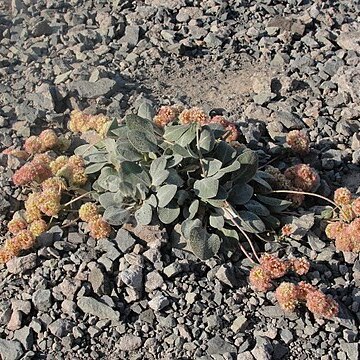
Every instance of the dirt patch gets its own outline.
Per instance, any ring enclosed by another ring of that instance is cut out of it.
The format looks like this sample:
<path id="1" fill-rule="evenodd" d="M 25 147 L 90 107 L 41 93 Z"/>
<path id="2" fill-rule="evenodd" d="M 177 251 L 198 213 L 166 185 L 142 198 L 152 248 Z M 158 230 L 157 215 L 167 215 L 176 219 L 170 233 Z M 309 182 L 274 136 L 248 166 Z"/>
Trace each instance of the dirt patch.
<path id="1" fill-rule="evenodd" d="M 176 98 L 191 106 L 200 106 L 206 109 L 211 108 L 223 108 L 232 114 L 238 114 L 243 112 L 244 106 L 249 100 L 253 90 L 252 86 L 254 77 L 268 76 L 268 71 L 264 64 L 253 64 L 249 61 L 242 61 L 236 64 L 236 69 L 224 69 L 217 64 L 206 63 L 202 58 L 189 61 L 185 61 L 182 65 L 166 68 L 155 66 L 151 73 L 151 79 L 144 82 L 147 87 L 152 90 L 152 96 L 162 99 Z"/>

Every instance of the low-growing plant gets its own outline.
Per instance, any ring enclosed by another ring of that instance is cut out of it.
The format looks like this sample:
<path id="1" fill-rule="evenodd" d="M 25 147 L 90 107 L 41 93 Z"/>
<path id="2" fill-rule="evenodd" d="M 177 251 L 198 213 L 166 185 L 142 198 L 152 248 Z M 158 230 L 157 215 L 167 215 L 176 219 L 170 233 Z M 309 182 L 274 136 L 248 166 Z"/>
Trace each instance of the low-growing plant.
<path id="1" fill-rule="evenodd" d="M 247 233 L 259 234 L 279 226 L 278 214 L 290 205 L 290 202 L 270 195 L 272 189 L 268 182 L 269 174 L 258 169 L 258 158 L 255 152 L 235 141 L 233 128 L 229 128 L 224 119 L 220 121 L 219 117 L 212 120 L 199 110 L 187 111 L 184 116 L 184 111 L 177 116 L 175 111 L 171 121 L 166 123 L 163 118 L 156 118 L 154 122 L 136 115 L 126 116 L 124 125 L 113 123 L 109 126 L 106 137 L 94 146 L 82 145 L 75 150 L 75 154 L 83 156 L 87 174 L 93 181 L 92 186 L 94 199 L 98 201 L 104 209 L 104 218 L 109 224 L 119 226 L 126 222 L 132 213 L 139 224 L 148 225 L 156 218 L 166 226 L 181 222 L 181 233 L 196 256 L 203 260 L 211 258 L 219 252 L 222 244 L 230 241 L 239 243 L 240 237 L 244 237 L 249 243 L 253 253 L 253 259 L 241 244 L 241 250 L 253 261 L 259 258 Z M 233 136 L 230 143 L 228 136 Z"/>
<path id="2" fill-rule="evenodd" d="M 70 143 L 65 137 L 60 137 L 52 130 L 45 130 L 38 136 L 31 136 L 25 142 L 24 149 L 8 149 L 3 152 L 26 163 L 13 175 L 13 184 L 31 189 L 25 204 L 25 211 L 16 212 L 7 229 L 12 235 L 0 251 L 0 262 L 4 263 L 34 245 L 36 240 L 56 219 L 63 220 L 70 214 L 71 224 L 80 220 L 86 223 L 91 236 L 96 239 L 110 236 L 113 226 L 122 226 L 133 216 L 140 226 L 158 222 L 172 232 L 180 231 L 179 236 L 186 241 L 186 249 L 191 250 L 199 259 L 206 260 L 216 255 L 229 255 L 240 250 L 252 263 L 249 280 L 255 291 L 266 291 L 277 285 L 276 281 L 291 271 L 301 276 L 308 272 L 310 265 L 305 258 L 282 260 L 271 254 L 259 255 L 253 242 L 257 237 L 263 240 L 262 233 L 281 229 L 280 239 L 292 234 L 292 225 L 281 226 L 281 213 L 291 206 L 295 207 L 303 203 L 305 195 L 312 195 L 327 200 L 323 196 L 313 193 L 319 185 L 319 177 L 316 171 L 306 164 L 299 164 L 286 169 L 284 173 L 271 166 L 260 169 L 258 155 L 238 141 L 239 133 L 237 127 L 218 114 L 211 117 L 198 108 L 185 109 L 179 106 L 163 106 L 155 116 L 151 108 L 143 103 L 137 115 L 127 115 L 122 125 L 102 115 L 90 115 L 77 110 L 71 113 L 69 128 L 74 133 L 93 131 L 99 133 L 96 143 L 80 145 L 70 154 L 64 155 Z M 328 317 L 336 315 L 337 307 L 334 301 L 304 281 L 297 284 L 282 282 L 276 291 L 276 296 L 283 310 L 292 311 L 302 302 L 316 315 Z M 333 214 L 340 210 L 340 222 L 330 223 L 326 233 L 333 238 L 351 221 L 356 225 L 351 216 L 360 214 L 360 205 L 345 191 L 340 189 L 335 195 Z M 309 151 L 309 141 L 305 134 L 292 131 L 287 138 L 287 144 L 293 151 L 303 155 Z M 358 249 L 352 244 L 351 250 Z"/>

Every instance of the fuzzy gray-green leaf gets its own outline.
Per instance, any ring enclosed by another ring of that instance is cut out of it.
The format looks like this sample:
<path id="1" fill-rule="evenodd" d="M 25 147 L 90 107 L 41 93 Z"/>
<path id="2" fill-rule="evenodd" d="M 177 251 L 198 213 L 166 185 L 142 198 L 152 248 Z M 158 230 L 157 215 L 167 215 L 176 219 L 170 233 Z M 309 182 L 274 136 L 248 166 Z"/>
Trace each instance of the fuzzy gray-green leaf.
<path id="1" fill-rule="evenodd" d="M 131 144 L 134 148 L 135 149 L 141 152 L 156 152 L 158 149 L 157 143 L 155 135 L 137 130 L 129 130 L 128 133 L 128 139 Z"/>
<path id="2" fill-rule="evenodd" d="M 214 175 L 220 170 L 222 166 L 222 162 L 220 160 L 211 158 L 207 158 L 203 160 L 203 161 L 205 172 L 207 177 L 210 177 Z"/>
<path id="3" fill-rule="evenodd" d="M 196 180 L 193 187 L 195 191 L 197 196 L 207 199 L 215 197 L 217 195 L 219 187 L 219 180 L 218 180 L 214 178 L 205 178 L 200 180 Z"/>
<path id="4" fill-rule="evenodd" d="M 139 116 L 144 119 L 146 119 L 152 121 L 153 118 L 155 114 L 154 108 L 153 107 L 149 102 L 145 101 L 139 106 L 138 111 L 138 116 Z"/>
<path id="5" fill-rule="evenodd" d="M 169 224 L 176 220 L 178 217 L 180 213 L 180 208 L 170 203 L 167 207 L 161 208 L 160 207 L 157 209 L 158 215 L 160 221 L 165 224 Z"/>
<path id="6" fill-rule="evenodd" d="M 105 211 L 103 215 L 103 217 L 109 224 L 117 226 L 124 224 L 128 219 L 130 215 L 129 211 L 124 209 L 120 206 L 109 206 Z"/>
<path id="7" fill-rule="evenodd" d="M 116 193 L 110 192 L 106 192 L 99 195 L 99 199 L 98 200 L 101 206 L 105 208 L 105 209 L 111 206 L 114 206 L 119 205 L 119 197 L 115 197 Z"/>
<path id="8" fill-rule="evenodd" d="M 89 165 L 85 168 L 85 174 L 91 174 L 95 173 L 99 171 L 106 165 L 107 165 L 107 162 L 102 162 L 104 163 L 96 163 Z"/>
<path id="9" fill-rule="evenodd" d="M 225 165 L 235 158 L 236 154 L 236 152 L 234 148 L 224 141 L 221 141 L 216 147 L 214 151 L 214 157 L 221 161 L 223 165 Z"/>
<path id="10" fill-rule="evenodd" d="M 257 198 L 263 203 L 271 207 L 271 209 L 275 212 L 280 212 L 284 210 L 290 206 L 293 203 L 287 200 L 277 198 L 265 196 L 263 195 L 257 194 Z"/>
<path id="11" fill-rule="evenodd" d="M 137 161 L 141 159 L 142 158 L 142 154 L 135 149 L 130 143 L 127 138 L 126 140 L 120 141 L 117 142 L 117 152 L 119 155 L 121 160 L 130 161 Z"/>
<path id="12" fill-rule="evenodd" d="M 188 145 L 195 139 L 196 135 L 196 126 L 193 124 L 191 124 L 187 130 L 182 134 L 180 138 L 176 141 L 179 145 L 184 147 Z"/>
<path id="13" fill-rule="evenodd" d="M 241 165 L 239 170 L 234 173 L 233 176 L 233 181 L 240 184 L 241 183 L 243 184 L 249 182 L 255 175 L 258 170 L 258 158 L 255 152 L 254 152 L 250 150 L 247 150 L 240 154 L 237 159 Z"/>
<path id="14" fill-rule="evenodd" d="M 203 154 L 210 152 L 213 148 L 215 143 L 215 139 L 213 134 L 209 127 L 208 126 L 204 126 L 201 128 L 201 132 L 199 138 L 199 147 L 202 153 L 205 153 Z"/>
<path id="15" fill-rule="evenodd" d="M 165 128 L 164 139 L 169 140 L 167 141 L 175 142 L 189 129 L 190 125 L 174 125 Z"/>
<path id="16" fill-rule="evenodd" d="M 134 114 L 130 114 L 125 117 L 125 121 L 128 128 L 128 129 L 132 130 L 145 132 L 154 134 L 154 128 L 152 123 L 150 120 L 146 119 Z"/>
<path id="17" fill-rule="evenodd" d="M 201 227 L 202 224 L 200 219 L 191 219 L 187 218 L 189 219 L 184 220 L 181 225 L 181 231 L 183 236 L 187 239 L 189 239 L 191 229 L 195 227 Z"/>
<path id="18" fill-rule="evenodd" d="M 239 215 L 240 223 L 243 229 L 248 232 L 253 233 L 260 233 L 265 231 L 266 229 L 265 225 L 261 219 L 255 214 L 249 211 L 238 211 Z"/>
<path id="19" fill-rule="evenodd" d="M 189 219 L 193 219 L 195 216 L 199 208 L 199 200 L 197 199 L 193 201 L 189 207 Z"/>
<path id="20" fill-rule="evenodd" d="M 244 205 L 246 209 L 260 216 L 265 216 L 265 217 L 270 215 L 270 213 L 269 209 L 259 202 L 255 200 L 250 200 Z"/>
<path id="21" fill-rule="evenodd" d="M 177 191 L 177 187 L 176 185 L 166 184 L 168 185 L 164 185 L 159 188 L 156 195 L 157 195 L 158 201 L 158 206 L 162 208 L 169 204 L 170 202 L 174 197 Z"/>
<path id="22" fill-rule="evenodd" d="M 144 203 L 135 213 L 135 218 L 138 224 L 143 225 L 147 225 L 151 223 L 152 217 L 152 207 L 148 204 Z"/>
<path id="23" fill-rule="evenodd" d="M 253 189 L 250 185 L 246 184 L 236 184 L 231 190 L 229 194 L 229 200 L 232 204 L 237 205 L 242 205 L 246 203 L 252 198 L 253 194 Z"/>
<path id="24" fill-rule="evenodd" d="M 214 234 L 209 235 L 202 227 L 193 227 L 190 232 L 189 242 L 192 249 L 195 255 L 202 260 L 206 260 L 211 258 L 217 254 L 220 248 L 221 241 L 218 235 Z"/>
<path id="25" fill-rule="evenodd" d="M 150 170 L 149 172 L 152 178 L 152 185 L 157 186 L 161 185 L 167 178 L 169 174 L 169 171 L 165 169 L 167 164 L 167 162 L 166 158 L 162 156 L 153 160 L 150 166 Z"/>
<path id="26" fill-rule="evenodd" d="M 209 223 L 212 227 L 217 229 L 221 229 L 224 227 L 225 221 L 223 216 L 219 214 L 214 214 L 209 216 Z"/>

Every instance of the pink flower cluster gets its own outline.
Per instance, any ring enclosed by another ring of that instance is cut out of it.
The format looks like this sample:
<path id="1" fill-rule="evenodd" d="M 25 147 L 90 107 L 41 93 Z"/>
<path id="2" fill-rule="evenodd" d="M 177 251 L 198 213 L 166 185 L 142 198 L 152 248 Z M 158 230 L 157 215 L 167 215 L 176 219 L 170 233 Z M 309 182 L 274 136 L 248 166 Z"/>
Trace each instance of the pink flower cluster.
<path id="1" fill-rule="evenodd" d="M 285 170 L 284 174 L 287 179 L 291 181 L 292 185 L 296 188 L 300 189 L 307 192 L 316 190 L 320 182 L 320 178 L 317 172 L 307 164 L 298 164 Z"/>
<path id="2" fill-rule="evenodd" d="M 304 303 L 311 312 L 318 316 L 329 318 L 337 315 L 338 311 L 338 305 L 334 300 L 327 296 L 310 284 L 303 281 L 296 285 L 288 282 L 282 282 L 276 289 L 275 296 L 281 308 L 286 311 L 294 311 L 300 303 Z M 308 261 L 304 258 L 296 258 L 288 260 L 282 260 L 274 255 L 264 253 L 260 259 L 260 265 L 254 267 L 250 272 L 249 281 L 255 290 L 265 292 L 272 288 L 272 280 L 283 277 L 290 269 L 299 275 L 304 275 L 309 271 L 310 265 Z"/>
<path id="3" fill-rule="evenodd" d="M 224 127 L 226 132 L 225 139 L 228 142 L 236 141 L 238 139 L 239 133 L 237 128 L 235 124 L 228 121 L 222 116 L 215 116 L 211 118 L 201 109 L 197 107 L 194 107 L 189 109 L 185 109 L 181 106 L 175 105 L 170 106 L 162 106 L 159 110 L 157 114 L 154 118 L 154 122 L 158 125 L 163 127 L 172 122 L 176 122 L 177 121 L 181 124 L 200 123 L 198 124 L 204 125 L 212 123 L 217 123 Z"/>
<path id="4" fill-rule="evenodd" d="M 79 210 L 79 215 L 80 219 L 88 223 L 90 234 L 94 239 L 98 239 L 105 238 L 109 236 L 111 232 L 111 227 L 103 218 L 98 212 L 97 206 L 93 203 L 88 202 L 82 205 Z"/>
<path id="5" fill-rule="evenodd" d="M 291 270 L 295 272 L 299 275 L 303 275 L 307 273 L 310 267 L 309 262 L 305 258 L 285 260 L 281 260 L 276 255 L 266 253 L 261 256 L 260 261 L 260 265 L 255 266 L 250 272 L 249 280 L 254 289 L 258 291 L 265 291 L 269 290 L 272 286 L 272 280 L 280 278 L 287 274 L 287 272 Z"/>
<path id="6" fill-rule="evenodd" d="M 170 106 L 161 106 L 157 114 L 153 119 L 154 123 L 161 127 L 163 127 L 172 122 L 176 121 L 177 119 L 184 109 L 182 106 L 177 105 L 174 105 Z"/>
<path id="7" fill-rule="evenodd" d="M 51 170 L 49 166 L 51 159 L 52 158 L 45 154 L 36 154 L 33 159 L 33 160 L 28 163 L 24 165 L 14 173 L 12 179 L 15 185 L 25 185 L 33 182 L 40 183 L 44 181 L 52 176 Z"/>
<path id="8" fill-rule="evenodd" d="M 312 168 L 306 164 L 298 164 L 285 170 L 283 175 L 280 170 L 271 166 L 269 166 L 264 170 L 273 177 L 269 181 L 272 187 L 277 190 L 287 190 L 300 192 L 297 194 L 293 194 L 289 193 L 286 197 L 292 202 L 294 206 L 299 206 L 303 203 L 305 196 L 301 192 L 311 192 L 316 190 L 320 183 L 320 178 L 316 170 Z"/>
<path id="9" fill-rule="evenodd" d="M 346 188 L 339 188 L 334 193 L 334 201 L 339 208 L 339 214 L 340 220 L 331 222 L 326 226 L 325 232 L 328 238 L 334 240 L 337 251 L 347 251 L 360 252 L 360 198 L 353 199 L 351 192 Z"/>
<path id="10" fill-rule="evenodd" d="M 328 318 L 332 318 L 338 314 L 338 304 L 333 299 L 329 297 L 312 285 L 305 282 L 301 282 L 297 285 L 289 282 L 282 282 L 275 291 L 275 296 L 281 308 L 286 311 L 294 311 L 298 304 L 303 303 L 315 316 Z"/>
<path id="11" fill-rule="evenodd" d="M 102 114 L 95 115 L 87 114 L 79 110 L 73 110 L 70 115 L 70 120 L 68 125 L 70 130 L 75 133 L 77 132 L 82 133 L 90 130 L 94 130 L 103 137 L 105 135 L 109 125 L 111 121 L 108 117 Z"/>
<path id="12" fill-rule="evenodd" d="M 309 146 L 310 142 L 308 137 L 307 134 L 299 130 L 292 130 L 287 134 L 286 138 L 286 142 L 291 149 L 296 153 L 300 153 L 298 154 L 303 155 L 308 154 L 310 149 Z"/>

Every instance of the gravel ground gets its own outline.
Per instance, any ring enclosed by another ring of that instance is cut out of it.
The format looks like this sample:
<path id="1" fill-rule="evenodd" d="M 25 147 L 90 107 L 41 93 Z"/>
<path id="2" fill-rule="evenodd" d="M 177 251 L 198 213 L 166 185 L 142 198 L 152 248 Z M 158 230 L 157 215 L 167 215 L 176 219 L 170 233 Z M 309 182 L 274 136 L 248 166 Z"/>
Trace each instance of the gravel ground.
<path id="1" fill-rule="evenodd" d="M 69 112 L 76 107 L 119 117 L 135 109 L 145 100 L 157 105 L 176 102 L 191 106 L 200 105 L 206 109 L 225 108 L 231 119 L 237 122 L 250 147 L 273 155 L 289 129 L 307 129 L 312 142 L 312 152 L 305 160 L 318 170 L 322 177 L 320 193 L 328 196 L 335 187 L 346 186 L 357 193 L 360 182 L 360 141 L 359 128 L 360 104 L 360 11 L 356 1 L 248 0 L 97 0 L 4 0 L 0 5 L 0 151 L 47 126 L 65 128 Z M 250 290 L 246 280 L 246 262 L 242 259 L 216 259 L 200 262 L 184 251 L 161 246 L 166 235 L 157 228 L 119 230 L 115 239 L 96 242 L 84 234 L 81 226 L 65 232 L 57 226 L 41 237 L 35 250 L 10 262 L 0 269 L 0 355 L 3 360 L 28 359 L 245 359 L 352 359 L 359 359 L 360 258 L 357 254 L 337 253 L 316 224 L 305 229 L 303 238 L 283 243 L 265 244 L 265 250 L 288 254 L 303 254 L 312 260 L 311 270 L 304 278 L 333 296 L 340 304 L 340 317 L 333 321 L 320 320 L 301 310 L 292 315 L 285 314 L 274 303 L 274 294 L 260 295 Z M 0 233 L 3 239 L 6 234 L 5 224 L 25 196 L 8 181 L 18 164 L 0 155 Z M 276 165 L 282 167 L 297 160 L 290 158 Z M 312 224 L 312 215 L 305 215 L 304 224 Z"/>

